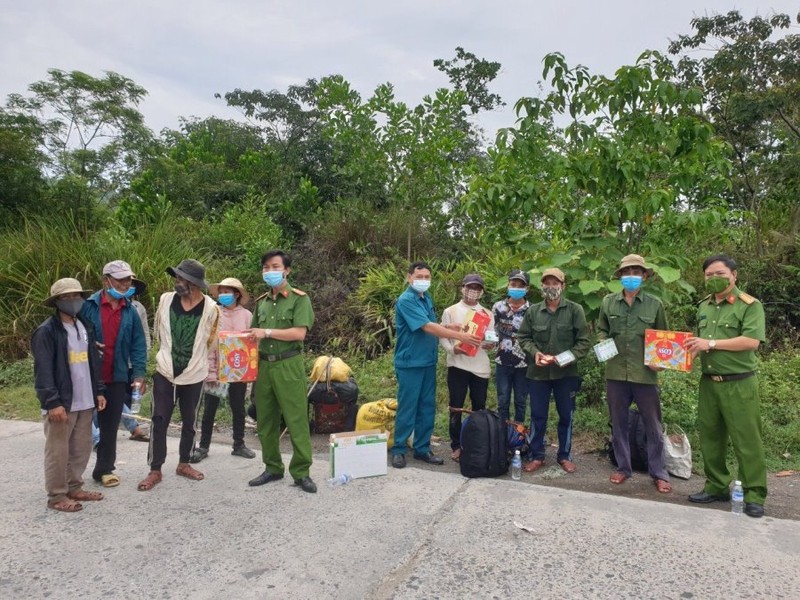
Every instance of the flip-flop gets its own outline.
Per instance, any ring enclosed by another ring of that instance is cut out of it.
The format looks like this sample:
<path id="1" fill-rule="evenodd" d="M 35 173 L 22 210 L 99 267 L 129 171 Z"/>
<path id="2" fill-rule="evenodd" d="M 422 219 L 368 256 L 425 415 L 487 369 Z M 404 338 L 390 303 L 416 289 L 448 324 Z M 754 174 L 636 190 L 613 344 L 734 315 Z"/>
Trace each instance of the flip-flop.
<path id="1" fill-rule="evenodd" d="M 619 471 L 615 471 L 610 477 L 610 482 L 613 484 L 621 484 L 625 482 L 629 477 L 623 473 Z"/>
<path id="2" fill-rule="evenodd" d="M 118 486 L 120 483 L 120 478 L 116 475 L 112 473 L 108 473 L 101 476 L 101 482 L 103 486 L 109 488 Z"/>
<path id="3" fill-rule="evenodd" d="M 144 433 L 145 432 L 141 432 L 137 434 L 131 434 L 130 438 L 128 439 L 135 441 L 145 442 L 149 442 L 150 438 L 149 438 L 148 434 Z"/>
<path id="4" fill-rule="evenodd" d="M 103 494 L 99 492 L 93 491 L 84 490 L 80 489 L 73 492 L 69 492 L 66 496 L 72 500 L 79 501 L 99 501 L 104 498 Z"/>
<path id="5" fill-rule="evenodd" d="M 659 479 L 655 479 L 655 485 L 659 493 L 671 493 L 672 489 L 671 484 L 667 481 Z"/>
<path id="6" fill-rule="evenodd" d="M 83 509 L 83 506 L 78 502 L 72 501 L 68 499 L 64 499 L 56 502 L 48 501 L 47 507 L 56 511 L 72 513 L 77 512 Z"/>

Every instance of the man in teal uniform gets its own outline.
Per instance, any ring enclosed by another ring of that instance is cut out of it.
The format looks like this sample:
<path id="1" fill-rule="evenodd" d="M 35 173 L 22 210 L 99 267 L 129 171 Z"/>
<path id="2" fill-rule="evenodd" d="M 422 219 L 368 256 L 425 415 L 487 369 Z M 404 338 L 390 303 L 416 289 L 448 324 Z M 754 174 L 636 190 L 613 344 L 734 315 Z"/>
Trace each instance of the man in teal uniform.
<path id="1" fill-rule="evenodd" d="M 698 336 L 687 340 L 687 347 L 694 353 L 700 355 L 702 374 L 699 387 L 698 422 L 701 449 L 704 459 L 706 482 L 703 491 L 689 496 L 691 503 L 727 502 L 730 498 L 729 486 L 732 478 L 725 463 L 729 436 L 738 464 L 738 478 L 743 484 L 746 515 L 757 518 L 764 516 L 764 504 L 767 494 L 767 474 L 761 435 L 760 402 L 758 380 L 755 376 L 756 360 L 755 352 L 765 339 L 765 318 L 763 306 L 759 301 L 736 288 L 737 266 L 733 259 L 724 255 L 714 255 L 703 263 L 706 288 L 710 293 L 700 304 L 697 312 Z"/>
<path id="2" fill-rule="evenodd" d="M 480 346 L 482 339 L 461 331 L 462 326 L 456 323 L 449 328 L 438 324 L 432 298 L 428 292 L 431 282 L 431 269 L 425 262 L 415 262 L 410 265 L 407 276 L 408 287 L 397 300 L 395 310 L 396 340 L 394 363 L 398 386 L 398 408 L 395 420 L 394 443 L 392 450 L 392 467 L 403 469 L 406 465 L 405 455 L 409 436 L 414 433 L 414 458 L 435 465 L 443 465 L 443 459 L 433 454 L 430 449 L 430 439 L 433 431 L 436 405 L 436 369 L 438 354 L 438 338 L 448 338 Z"/>
<path id="3" fill-rule="evenodd" d="M 257 299 L 250 331 L 259 341 L 259 368 L 255 388 L 255 399 L 257 418 L 257 432 L 260 440 L 265 471 L 249 482 L 249 486 L 258 486 L 284 478 L 284 469 L 279 446 L 281 416 L 291 436 L 293 454 L 289 467 L 289 472 L 297 486 L 310 493 L 316 493 L 317 487 L 309 475 L 312 458 L 306 391 L 306 377 L 302 354 L 303 342 L 315 319 L 310 300 L 306 293 L 289 285 L 287 278 L 291 270 L 291 257 L 283 251 L 273 249 L 262 256 L 262 275 L 270 290 Z"/>

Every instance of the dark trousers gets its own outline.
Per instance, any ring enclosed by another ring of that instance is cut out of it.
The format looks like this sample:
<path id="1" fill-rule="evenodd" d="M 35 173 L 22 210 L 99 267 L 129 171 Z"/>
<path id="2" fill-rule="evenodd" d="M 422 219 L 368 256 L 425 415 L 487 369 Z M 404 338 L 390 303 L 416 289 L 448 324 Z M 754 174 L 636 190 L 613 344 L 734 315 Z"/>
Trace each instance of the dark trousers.
<path id="1" fill-rule="evenodd" d="M 497 391 L 498 412 L 503 421 L 509 421 L 511 398 L 513 392 L 514 416 L 514 421 L 524 424 L 527 405 L 527 400 L 529 392 L 525 366 L 521 368 L 496 364 L 495 378 Z"/>
<path id="2" fill-rule="evenodd" d="M 238 382 L 228 384 L 228 397 L 232 415 L 232 426 L 233 448 L 244 446 L 245 417 L 245 396 L 247 387 L 247 383 Z M 199 446 L 208 450 L 211 441 L 215 417 L 221 399 L 214 394 L 204 393 L 203 398 L 204 405 Z"/>
<path id="3" fill-rule="evenodd" d="M 648 470 L 652 478 L 669 481 L 669 476 L 666 470 L 664 455 L 664 443 L 661 424 L 661 409 L 658 385 L 652 384 L 643 384 L 613 380 L 606 380 L 607 400 L 612 428 L 612 442 L 617 463 L 617 470 L 630 477 L 632 474 L 629 435 L 629 410 L 632 403 L 636 403 L 639 412 L 644 423 L 647 440 Z"/>
<path id="4" fill-rule="evenodd" d="M 153 409 L 151 433 L 151 439 L 148 454 L 148 462 L 152 470 L 159 471 L 165 461 L 167 452 L 167 430 L 177 401 L 181 415 L 182 427 L 179 448 L 179 462 L 188 463 L 194 443 L 196 411 L 201 397 L 203 385 L 202 381 L 187 385 L 174 385 L 160 373 L 156 373 L 153 380 Z"/>
<path id="5" fill-rule="evenodd" d="M 571 445 L 573 416 L 576 405 L 576 395 L 580 388 L 582 380 L 578 377 L 565 377 L 557 380 L 529 380 L 529 386 L 531 401 L 531 422 L 532 436 L 530 457 L 534 460 L 544 460 L 546 455 L 544 440 L 547 427 L 551 394 L 554 398 L 559 417 L 558 428 L 558 437 L 559 443 L 557 457 L 557 461 L 571 460 Z"/>
<path id="6" fill-rule="evenodd" d="M 464 407 L 467 394 L 469 392 L 472 411 L 484 409 L 486 405 L 489 379 L 456 367 L 448 367 L 447 378 L 449 397 L 449 407 L 460 408 Z M 450 412 L 449 419 L 449 431 L 451 442 L 451 448 L 455 450 L 460 447 L 460 435 L 462 420 L 462 412 Z"/>
<path id="7" fill-rule="evenodd" d="M 97 447 L 97 454 L 95 466 L 91 477 L 97 481 L 101 480 L 102 475 L 111 473 L 115 470 L 116 450 L 118 431 L 122 413 L 122 408 L 127 396 L 128 382 L 112 382 L 106 384 L 105 398 L 107 403 L 104 410 L 97 412 L 98 424 L 100 435 Z"/>

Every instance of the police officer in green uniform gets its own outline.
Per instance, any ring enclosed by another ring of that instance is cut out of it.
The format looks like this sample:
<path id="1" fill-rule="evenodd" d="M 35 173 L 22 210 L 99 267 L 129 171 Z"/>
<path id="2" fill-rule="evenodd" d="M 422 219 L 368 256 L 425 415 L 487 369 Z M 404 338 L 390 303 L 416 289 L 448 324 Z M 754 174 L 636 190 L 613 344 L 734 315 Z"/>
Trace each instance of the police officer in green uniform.
<path id="1" fill-rule="evenodd" d="M 767 474 L 761 435 L 760 402 L 758 380 L 755 376 L 756 360 L 755 352 L 765 339 L 765 319 L 763 305 L 756 299 L 736 288 L 737 268 L 734 259 L 724 255 L 714 255 L 703 263 L 706 287 L 710 294 L 701 301 L 697 312 L 698 336 L 687 340 L 687 347 L 701 358 L 702 374 L 699 387 L 698 426 L 705 467 L 706 481 L 703 491 L 689 496 L 691 502 L 700 503 L 730 500 L 729 486 L 732 478 L 726 465 L 727 442 L 730 437 L 738 463 L 738 477 L 743 483 L 746 515 L 757 518 L 764 515 L 764 504 L 767 493 Z"/>
<path id="2" fill-rule="evenodd" d="M 293 454 L 288 470 L 296 485 L 306 492 L 315 493 L 318 488 L 309 475 L 312 458 L 306 391 L 306 377 L 302 354 L 303 340 L 313 324 L 314 316 L 310 300 L 306 293 L 289 285 L 287 278 L 291 270 L 291 257 L 282 250 L 271 250 L 261 258 L 263 278 L 270 290 L 256 301 L 250 332 L 259 340 L 259 368 L 255 388 L 255 399 L 257 418 L 257 432 L 260 440 L 265 471 L 249 482 L 249 486 L 258 486 L 284 478 L 284 469 L 279 446 L 281 416 L 287 426 L 293 446 Z"/>

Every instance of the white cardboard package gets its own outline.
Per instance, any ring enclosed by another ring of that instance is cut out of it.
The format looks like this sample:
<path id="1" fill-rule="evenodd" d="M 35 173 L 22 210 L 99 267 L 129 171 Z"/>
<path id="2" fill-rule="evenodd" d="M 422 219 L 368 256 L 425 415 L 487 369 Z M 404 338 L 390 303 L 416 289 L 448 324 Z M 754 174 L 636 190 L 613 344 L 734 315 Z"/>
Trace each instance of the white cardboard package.
<path id="1" fill-rule="evenodd" d="M 377 429 L 330 434 L 330 477 L 337 477 L 344 473 L 348 473 L 353 479 L 383 475 L 387 475 L 387 444 L 388 434 Z"/>

